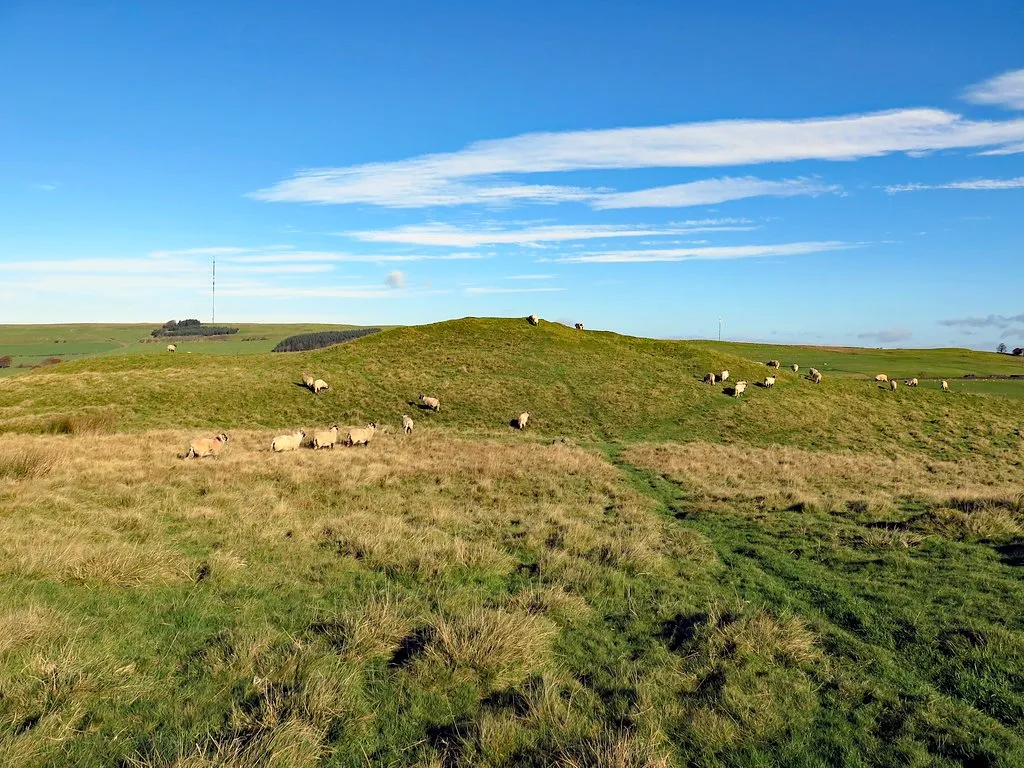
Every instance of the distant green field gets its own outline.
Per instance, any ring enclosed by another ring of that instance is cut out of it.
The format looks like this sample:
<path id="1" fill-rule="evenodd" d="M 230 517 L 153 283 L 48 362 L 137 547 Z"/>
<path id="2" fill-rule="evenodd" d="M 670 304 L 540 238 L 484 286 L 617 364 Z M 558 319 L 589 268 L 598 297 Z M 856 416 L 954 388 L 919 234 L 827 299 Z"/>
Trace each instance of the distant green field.
<path id="1" fill-rule="evenodd" d="M 12 367 L 0 370 L 0 376 L 13 375 L 24 371 L 48 358 L 56 357 L 64 361 L 73 361 L 101 355 L 120 354 L 164 354 L 168 343 L 176 343 L 179 352 L 224 355 L 266 353 L 285 337 L 297 334 L 329 330 L 345 330 L 359 326 L 316 324 L 227 324 L 232 327 L 239 327 L 238 333 L 227 337 L 158 339 L 152 337 L 151 332 L 159 324 L 0 325 L 0 356 L 12 355 Z"/>

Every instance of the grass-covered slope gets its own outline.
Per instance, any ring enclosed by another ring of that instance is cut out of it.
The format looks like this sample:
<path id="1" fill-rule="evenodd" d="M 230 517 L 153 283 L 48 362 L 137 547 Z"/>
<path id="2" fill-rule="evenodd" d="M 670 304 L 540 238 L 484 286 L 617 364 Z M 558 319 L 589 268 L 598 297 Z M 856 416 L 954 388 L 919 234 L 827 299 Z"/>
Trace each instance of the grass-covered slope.
<path id="1" fill-rule="evenodd" d="M 234 356 L 165 355 L 98 358 L 17 377 L 0 385 L 0 429 L 35 431 L 60 428 L 67 416 L 112 423 L 120 430 L 189 427 L 212 429 L 280 428 L 336 422 L 397 423 L 402 413 L 413 411 L 420 392 L 439 396 L 443 411 L 420 416 L 440 425 L 475 430 L 499 430 L 521 411 L 530 410 L 536 431 L 596 440 L 697 439 L 867 448 L 879 440 L 896 439 L 905 446 L 926 448 L 941 456 L 962 454 L 990 441 L 1000 446 L 1016 440 L 1006 402 L 989 398 L 943 395 L 934 384 L 893 394 L 869 381 L 829 377 L 818 387 L 801 374 L 784 371 L 771 392 L 754 385 L 740 398 L 729 397 L 729 385 L 702 385 L 704 372 L 730 369 L 732 380 L 760 381 L 770 370 L 757 362 L 692 344 L 577 331 L 550 322 L 534 328 L 519 320 L 467 319 L 427 326 L 392 329 L 344 346 L 310 353 Z M 328 380 L 332 389 L 317 398 L 299 384 L 303 370 Z"/>
<path id="2" fill-rule="evenodd" d="M 891 392 L 865 380 L 830 376 L 819 386 L 786 372 L 770 392 L 753 386 L 738 400 L 699 380 L 708 369 L 755 381 L 768 371 L 761 364 L 701 345 L 636 339 L 515 321 L 470 319 L 427 327 L 396 329 L 322 352 L 248 356 L 138 355 L 94 359 L 0 380 L 0 765 L 213 768 L 357 766 L 560 766 L 637 767 L 815 765 L 1012 766 L 1024 764 L 1024 441 L 1015 400 L 920 389 Z M 270 453 L 269 439 L 281 429 L 371 420 L 392 426 L 365 448 Z M 219 459 L 179 459 L 190 437 L 223 429 L 233 437 Z M 327 378 L 333 389 L 318 397 L 298 385 L 302 370 Z M 441 397 L 441 413 L 423 413 L 410 404 L 421 391 Z M 397 428 L 401 412 L 414 413 L 417 430 L 407 438 Z M 525 433 L 506 422 L 525 408 L 534 414 Z"/>

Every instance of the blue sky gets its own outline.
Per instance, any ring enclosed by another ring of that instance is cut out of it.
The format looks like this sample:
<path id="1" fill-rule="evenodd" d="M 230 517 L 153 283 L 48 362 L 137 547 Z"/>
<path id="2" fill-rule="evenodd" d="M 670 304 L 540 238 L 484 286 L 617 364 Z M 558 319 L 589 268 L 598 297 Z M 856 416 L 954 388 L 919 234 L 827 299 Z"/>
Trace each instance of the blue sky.
<path id="1" fill-rule="evenodd" d="M 1018 2 L 823 4 L 810 12 L 802 2 L 721 4 L 524 2 L 503 9 L 480 3 L 196 3 L 8 2 L 0 6 L 0 323 L 148 321 L 210 316 L 210 263 L 218 259 L 217 320 L 418 323 L 468 315 L 537 315 L 628 333 L 664 337 L 715 337 L 721 317 L 725 338 L 877 346 L 1024 345 L 1024 8 Z"/>

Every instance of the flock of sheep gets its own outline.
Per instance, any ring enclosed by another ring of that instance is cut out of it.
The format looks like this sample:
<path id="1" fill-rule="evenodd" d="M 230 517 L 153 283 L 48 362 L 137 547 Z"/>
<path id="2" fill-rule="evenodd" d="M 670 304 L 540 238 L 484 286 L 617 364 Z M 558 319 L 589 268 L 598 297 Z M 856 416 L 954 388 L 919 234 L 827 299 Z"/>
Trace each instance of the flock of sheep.
<path id="1" fill-rule="evenodd" d="M 326 429 L 313 432 L 311 441 L 306 443 L 307 432 L 300 430 L 277 436 L 271 442 L 271 452 L 283 452 L 296 450 L 305 444 L 315 450 L 326 448 L 333 449 L 339 442 L 347 446 L 368 445 L 376 434 L 377 424 L 371 421 L 366 427 L 345 428 L 345 438 L 341 439 L 342 429 L 336 424 Z M 229 440 L 229 435 L 222 433 L 214 437 L 196 439 L 191 442 L 185 458 L 199 458 L 215 456 Z M 301 383 L 316 395 L 331 389 L 325 381 L 303 372 Z M 440 413 L 440 402 L 437 397 L 421 394 L 418 399 L 423 408 Z M 730 370 L 724 370 L 719 374 L 708 372 L 702 381 L 712 384 L 728 381 L 730 377 Z M 510 423 L 519 430 L 525 429 L 530 418 L 530 412 L 523 412 Z M 402 414 L 402 432 L 407 435 L 413 434 L 414 420 L 407 414 Z M 890 390 L 896 392 L 898 382 L 883 373 L 875 376 L 875 382 L 888 382 Z M 747 381 L 738 381 L 733 385 L 732 397 L 741 397 L 748 385 Z M 808 378 L 816 384 L 820 384 L 823 376 L 816 368 L 809 368 Z M 765 377 L 762 384 L 765 389 L 773 389 L 778 376 L 774 374 Z M 541 320 L 532 313 L 526 319 L 531 326 L 539 326 Z M 776 370 L 781 369 L 781 361 L 769 360 L 765 365 Z M 918 378 L 905 379 L 905 386 L 918 387 Z M 950 391 L 947 380 L 941 380 L 941 389 L 945 392 Z M 795 363 L 788 367 L 794 374 L 799 372 L 799 365 Z M 574 326 L 576 330 L 584 330 L 584 324 L 578 321 Z M 168 344 L 168 351 L 175 351 L 176 347 Z"/>
<path id="2" fill-rule="evenodd" d="M 711 372 L 707 373 L 703 379 L 704 383 L 716 384 L 727 381 L 731 371 L 725 370 L 718 374 Z M 889 390 L 895 392 L 897 389 L 897 381 L 889 378 L 887 374 L 882 373 L 875 376 L 875 382 L 889 383 Z M 809 370 L 808 378 L 816 384 L 820 384 L 822 380 L 822 373 L 812 366 Z M 738 381 L 733 388 L 733 396 L 737 397 L 743 394 L 748 385 L 747 381 Z M 774 387 L 777 379 L 777 375 L 769 375 L 763 380 L 762 385 L 766 390 Z M 781 368 L 781 362 L 777 360 L 770 360 L 765 364 L 769 367 L 777 370 Z M 911 378 L 904 381 L 907 387 L 917 387 L 919 383 L 917 378 Z M 948 381 L 942 379 L 940 383 L 942 391 L 950 392 Z M 790 366 L 790 370 L 794 373 L 799 372 L 799 365 L 795 363 Z"/>

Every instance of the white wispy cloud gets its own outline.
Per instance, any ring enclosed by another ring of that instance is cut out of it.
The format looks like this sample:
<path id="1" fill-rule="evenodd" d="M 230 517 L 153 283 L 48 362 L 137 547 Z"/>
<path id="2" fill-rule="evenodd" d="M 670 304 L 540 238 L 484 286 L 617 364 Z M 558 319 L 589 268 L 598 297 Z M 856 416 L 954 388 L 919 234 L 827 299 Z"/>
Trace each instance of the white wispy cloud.
<path id="1" fill-rule="evenodd" d="M 1024 143 L 1018 143 L 1014 144 L 1010 144 L 1000 147 L 975 153 L 980 156 L 1003 156 L 1024 153 Z"/>
<path id="2" fill-rule="evenodd" d="M 894 194 L 904 192 L 928 190 L 1003 190 L 1024 188 L 1024 176 L 1008 179 L 978 179 L 937 184 L 923 184 L 915 183 L 900 185 L 890 185 L 885 188 L 889 194 Z"/>
<path id="3" fill-rule="evenodd" d="M 884 329 L 876 331 L 864 332 L 857 335 L 858 339 L 872 340 L 884 343 L 891 343 L 908 340 L 912 337 L 912 332 L 903 329 L 895 328 L 893 329 Z"/>
<path id="4" fill-rule="evenodd" d="M 580 225 L 561 225 L 531 226 L 514 229 L 492 226 L 469 229 L 442 223 L 404 226 L 392 229 L 344 232 L 338 234 L 369 242 L 380 242 L 413 245 L 456 247 L 474 247 L 505 244 L 528 246 L 538 246 L 545 243 L 635 237 L 670 236 L 700 232 L 729 231 L 747 231 L 755 228 L 748 219 L 707 219 L 673 223 L 666 226 Z"/>
<path id="5" fill-rule="evenodd" d="M 526 134 L 510 138 L 477 142 L 457 152 L 430 154 L 399 161 L 305 170 L 249 196 L 274 202 L 359 203 L 396 207 L 518 201 L 549 202 L 586 201 L 612 193 L 599 189 L 511 183 L 508 175 L 607 169 L 718 167 L 813 160 L 852 160 L 901 152 L 926 152 L 935 150 L 997 147 L 1024 141 L 1024 119 L 977 121 L 940 109 L 921 108 L 798 120 L 729 120 L 644 127 Z"/>
<path id="6" fill-rule="evenodd" d="M 243 253 L 251 249 L 236 247 L 199 247 L 173 250 L 159 250 L 153 251 L 148 254 L 151 258 L 161 259 L 192 256 L 225 255 Z M 278 248 L 282 246 L 271 246 L 261 249 L 266 250 Z"/>
<path id="7" fill-rule="evenodd" d="M 485 254 L 468 252 L 444 254 L 363 254 L 328 251 L 288 251 L 280 253 L 254 253 L 228 257 L 227 262 L 243 264 L 270 263 L 320 262 L 357 263 L 395 263 L 425 261 L 474 260 L 486 258 Z"/>
<path id="8" fill-rule="evenodd" d="M 590 204 L 597 209 L 617 209 L 651 207 L 682 207 L 714 204 L 729 201 L 762 196 L 787 197 L 842 192 L 841 186 L 824 184 L 817 180 L 801 178 L 778 181 L 770 181 L 748 176 L 737 178 L 727 177 L 625 192 L 605 194 L 595 198 Z"/>
<path id="9" fill-rule="evenodd" d="M 717 246 L 696 248 L 652 249 L 588 253 L 552 259 L 543 259 L 539 261 L 551 261 L 559 263 L 632 263 L 655 262 L 677 262 L 695 260 L 723 260 L 780 256 L 806 255 L 859 247 L 859 244 L 836 241 L 824 241 L 820 242 L 798 242 L 769 245 Z"/>
<path id="10" fill-rule="evenodd" d="M 466 294 L 471 295 L 506 294 L 531 293 L 560 292 L 567 290 L 561 287 L 539 287 L 517 288 L 482 286 L 475 286 L 464 289 Z"/>
<path id="11" fill-rule="evenodd" d="M 51 273 L 109 273 L 154 275 L 173 273 L 195 273 L 207 270 L 209 266 L 188 261 L 159 263 L 147 258 L 80 258 L 76 259 L 47 259 L 0 262 L 0 271 Z"/>
<path id="12" fill-rule="evenodd" d="M 59 188 L 61 182 L 52 182 L 50 183 L 37 183 L 33 184 L 32 187 L 41 191 L 52 192 Z"/>
<path id="13" fill-rule="evenodd" d="M 389 288 L 398 289 L 403 289 L 406 285 L 407 277 L 404 272 L 397 270 L 393 270 L 386 275 L 385 283 Z"/>
<path id="14" fill-rule="evenodd" d="M 1024 110 L 1024 68 L 1007 72 L 970 87 L 965 92 L 963 96 L 966 101 L 977 104 L 995 105 L 1014 110 Z"/>
<path id="15" fill-rule="evenodd" d="M 255 283 L 230 283 L 218 288 L 218 296 L 266 298 L 280 299 L 309 298 L 373 299 L 397 296 L 400 292 L 381 286 L 314 286 L 310 287 L 270 285 Z"/>

